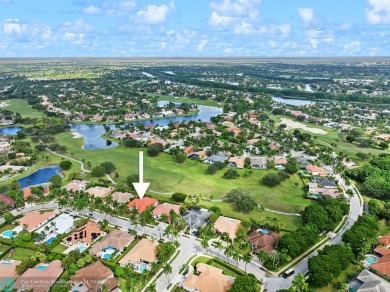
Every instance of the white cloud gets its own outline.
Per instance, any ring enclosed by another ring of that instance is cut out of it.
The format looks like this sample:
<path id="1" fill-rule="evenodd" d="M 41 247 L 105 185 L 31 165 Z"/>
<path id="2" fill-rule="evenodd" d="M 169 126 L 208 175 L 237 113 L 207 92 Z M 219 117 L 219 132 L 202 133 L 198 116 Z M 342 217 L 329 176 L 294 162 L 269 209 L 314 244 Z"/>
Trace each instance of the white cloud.
<path id="1" fill-rule="evenodd" d="M 256 7 L 260 4 L 261 0 L 238 0 L 234 1 L 230 0 L 224 0 L 221 2 L 216 2 L 214 1 L 210 2 L 209 6 L 212 11 L 216 12 L 220 15 L 227 16 L 250 16 L 254 17 L 257 16 L 257 11 Z"/>
<path id="2" fill-rule="evenodd" d="M 336 29 L 341 30 L 350 30 L 352 27 L 353 26 L 349 23 L 344 23 L 340 24 L 340 25 L 336 27 Z"/>
<path id="3" fill-rule="evenodd" d="M 360 51 L 360 45 L 361 45 L 360 41 L 354 40 L 356 41 L 353 41 L 344 45 L 344 50 L 345 52 L 350 54 L 352 53 L 356 53 Z"/>
<path id="4" fill-rule="evenodd" d="M 256 31 L 252 25 L 253 24 L 247 23 L 249 22 L 242 21 L 241 23 L 234 28 L 234 33 L 238 35 L 251 35 L 256 33 Z"/>
<path id="5" fill-rule="evenodd" d="M 198 51 L 202 51 L 204 47 L 205 47 L 208 42 L 208 39 L 204 39 L 202 40 L 198 43 L 197 48 Z"/>
<path id="6" fill-rule="evenodd" d="M 319 43 L 320 43 L 318 39 L 308 39 L 309 43 L 311 44 L 312 48 L 316 49 L 317 48 Z"/>
<path id="7" fill-rule="evenodd" d="M 209 21 L 209 24 L 216 27 L 222 26 L 226 26 L 234 22 L 234 17 L 226 16 L 221 15 L 214 11 L 211 14 Z"/>
<path id="8" fill-rule="evenodd" d="M 94 30 L 94 26 L 91 24 L 82 19 L 78 19 L 73 22 L 68 21 L 63 24 L 61 29 L 67 32 L 70 32 L 78 34 L 83 33 L 85 33 L 83 34 L 91 32 Z"/>
<path id="9" fill-rule="evenodd" d="M 370 6 L 371 7 L 365 10 L 366 15 L 366 19 L 369 24 L 386 24 L 390 23 L 390 0 L 368 0 L 368 2 Z"/>
<path id="10" fill-rule="evenodd" d="M 289 24 L 282 24 L 284 25 L 280 25 L 279 28 L 280 32 L 284 35 L 289 35 L 291 31 L 291 25 Z"/>
<path id="11" fill-rule="evenodd" d="M 99 14 L 101 13 L 101 9 L 95 6 L 91 5 L 89 6 L 88 6 L 84 8 L 83 7 L 83 12 L 87 13 L 88 14 Z"/>
<path id="12" fill-rule="evenodd" d="M 8 35 L 17 34 L 21 34 L 25 32 L 28 28 L 27 24 L 23 24 L 17 19 L 8 19 L 4 22 L 3 26 L 3 30 L 4 34 Z"/>
<path id="13" fill-rule="evenodd" d="M 307 25 L 311 23 L 314 19 L 314 12 L 312 8 L 303 8 L 299 7 L 298 9 L 298 13 L 301 19 L 305 25 Z"/>
<path id="14" fill-rule="evenodd" d="M 85 34 L 79 34 L 71 32 L 65 32 L 62 37 L 63 40 L 66 41 L 70 42 L 74 44 L 78 44 L 79 45 L 84 43 Z"/>
<path id="15" fill-rule="evenodd" d="M 168 15 L 168 14 L 172 12 L 175 8 L 174 2 L 171 2 L 169 5 L 163 4 L 159 6 L 157 5 L 149 5 L 145 8 L 141 10 L 136 13 L 136 22 L 144 24 L 160 24 L 165 22 Z"/>

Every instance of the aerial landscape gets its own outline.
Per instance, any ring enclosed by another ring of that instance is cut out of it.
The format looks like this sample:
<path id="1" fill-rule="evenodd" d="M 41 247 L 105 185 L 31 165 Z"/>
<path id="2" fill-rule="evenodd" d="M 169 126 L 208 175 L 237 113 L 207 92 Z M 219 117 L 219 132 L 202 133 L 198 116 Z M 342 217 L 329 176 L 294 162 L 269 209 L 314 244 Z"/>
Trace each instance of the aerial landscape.
<path id="1" fill-rule="evenodd" d="M 183 1 L 59 1 L 57 6 L 45 0 L 36 1 L 36 5 L 20 0 L 0 0 L 0 130 L 0 291 L 87 292 L 91 291 L 156 292 L 168 291 L 233 292 L 283 291 L 288 292 L 361 292 L 390 291 L 390 50 L 389 44 L 390 4 L 388 0 L 346 1 L 336 7 L 302 0 L 287 2 L 283 11 L 277 10 L 282 0 L 222 0 L 187 3 Z"/>

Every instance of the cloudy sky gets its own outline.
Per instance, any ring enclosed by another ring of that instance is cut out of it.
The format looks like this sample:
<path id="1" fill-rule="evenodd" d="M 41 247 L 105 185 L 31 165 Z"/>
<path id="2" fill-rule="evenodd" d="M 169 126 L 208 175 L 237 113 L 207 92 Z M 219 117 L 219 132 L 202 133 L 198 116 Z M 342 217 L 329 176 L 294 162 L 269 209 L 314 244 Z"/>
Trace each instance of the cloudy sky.
<path id="1" fill-rule="evenodd" d="M 390 56 L 390 0 L 122 0 L 0 0 L 0 57 L 13 57 L 34 56 L 38 57 L 85 56 L 172 57 L 232 56 Z"/>

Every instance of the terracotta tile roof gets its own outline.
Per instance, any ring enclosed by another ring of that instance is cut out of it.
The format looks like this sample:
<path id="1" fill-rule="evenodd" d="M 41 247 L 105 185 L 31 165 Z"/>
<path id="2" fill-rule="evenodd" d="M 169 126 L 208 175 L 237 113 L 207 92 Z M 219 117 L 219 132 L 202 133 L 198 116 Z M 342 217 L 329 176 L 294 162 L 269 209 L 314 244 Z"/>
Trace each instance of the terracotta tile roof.
<path id="1" fill-rule="evenodd" d="M 324 175 L 328 174 L 327 173 L 324 169 L 315 165 L 310 165 L 306 166 L 306 169 L 311 173 L 318 173 Z"/>
<path id="2" fill-rule="evenodd" d="M 390 244 L 390 233 L 387 234 L 382 236 L 378 238 L 379 242 L 380 242 L 385 246 L 389 246 Z"/>
<path id="3" fill-rule="evenodd" d="M 65 186 L 66 190 L 71 191 L 76 191 L 83 190 L 85 189 L 89 182 L 84 180 L 72 180 Z"/>
<path id="4" fill-rule="evenodd" d="M 241 223 L 241 221 L 239 220 L 229 218 L 222 216 L 221 216 L 215 221 L 214 226 L 214 228 L 219 232 L 221 233 L 226 232 L 229 234 L 230 239 L 232 239 L 233 240 L 236 236 L 236 232 L 238 229 Z"/>
<path id="5" fill-rule="evenodd" d="M 274 161 L 275 165 L 280 165 L 280 164 L 282 165 L 286 165 L 288 161 L 286 160 L 288 159 L 282 158 L 275 158 Z"/>
<path id="6" fill-rule="evenodd" d="M 36 229 L 45 223 L 56 215 L 56 211 L 47 211 L 43 213 L 40 212 L 42 211 L 33 211 L 26 214 L 21 218 L 17 220 L 22 228 L 25 223 L 27 226 L 27 231 L 31 232 L 32 231 Z"/>
<path id="7" fill-rule="evenodd" d="M 107 247 L 110 246 L 115 248 L 121 252 L 125 248 L 130 245 L 133 241 L 135 237 L 131 235 L 126 232 L 119 230 L 113 230 L 102 239 L 93 246 L 89 251 L 92 254 L 97 255 L 102 249 Z"/>
<path id="8" fill-rule="evenodd" d="M 383 256 L 375 263 L 371 265 L 371 269 L 375 270 L 380 273 L 386 276 L 390 277 L 390 255 L 387 255 Z"/>
<path id="9" fill-rule="evenodd" d="M 110 195 L 112 195 L 112 199 L 118 202 L 119 203 L 125 203 L 129 201 L 130 199 L 134 198 L 134 195 L 132 193 L 124 192 L 115 192 Z"/>
<path id="10" fill-rule="evenodd" d="M 22 261 L 14 260 L 0 260 L 0 273 L 1 277 L 13 278 L 14 277 L 17 275 L 16 268 L 16 266 L 20 264 L 21 262 Z M 0 281 L 0 289 L 3 289 L 2 284 Z"/>
<path id="11" fill-rule="evenodd" d="M 90 289 L 87 291 L 98 291 L 105 285 L 108 289 L 110 291 L 117 287 L 118 287 L 118 280 L 114 276 L 113 272 L 99 261 L 97 261 L 79 270 L 72 276 L 70 278 L 72 284 L 78 286 L 77 284 L 82 282 Z"/>
<path id="12" fill-rule="evenodd" d="M 379 254 L 383 256 L 390 255 L 390 250 L 382 246 L 378 246 L 373 250 L 378 254 Z"/>
<path id="13" fill-rule="evenodd" d="M 153 211 L 153 215 L 160 217 L 162 214 L 167 214 L 165 215 L 169 216 L 171 210 L 172 210 L 177 214 L 179 215 L 180 213 L 180 205 L 165 203 L 157 206 Z"/>
<path id="14" fill-rule="evenodd" d="M 150 263 L 155 262 L 157 259 L 157 252 L 156 248 L 158 245 L 158 243 L 144 238 L 133 247 L 118 263 L 121 265 L 127 265 L 129 262 L 136 263 L 140 262 L 141 260 Z"/>
<path id="15" fill-rule="evenodd" d="M 44 292 L 48 291 L 53 284 L 63 272 L 63 267 L 62 269 L 61 261 L 55 260 L 47 264 L 38 264 L 36 267 L 27 269 L 21 276 L 17 278 L 15 286 L 17 289 L 24 290 L 32 290 L 35 292 Z M 37 266 L 46 266 L 46 269 L 37 269 Z"/>
<path id="16" fill-rule="evenodd" d="M 113 192 L 114 189 L 110 187 L 105 187 L 95 186 L 97 187 L 93 187 L 86 190 L 87 193 L 95 197 L 99 197 L 102 198 L 108 195 Z"/>
<path id="17" fill-rule="evenodd" d="M 26 200 L 28 198 L 32 196 L 31 188 L 29 187 L 25 187 L 27 188 L 23 188 L 23 199 Z"/>
<path id="18" fill-rule="evenodd" d="M 262 250 L 268 253 L 272 251 L 273 250 L 275 245 L 279 240 L 281 237 L 280 235 L 272 231 L 270 231 L 268 235 L 264 233 L 259 230 L 253 230 L 249 235 L 247 239 L 251 245 L 255 248 L 256 251 Z"/>
<path id="19" fill-rule="evenodd" d="M 137 198 L 128 203 L 127 205 L 129 208 L 130 209 L 135 207 L 138 211 L 138 213 L 142 213 L 143 212 L 149 207 L 154 205 L 158 203 L 158 200 L 148 197 L 144 197 L 141 199 Z"/>
<path id="20" fill-rule="evenodd" d="M 72 233 L 67 237 L 63 239 L 64 242 L 69 244 L 72 243 L 72 244 L 77 242 L 90 243 L 96 239 L 98 237 L 104 233 L 100 228 L 98 224 L 94 221 L 88 221 L 86 224 L 80 227 L 75 231 Z"/>
<path id="21" fill-rule="evenodd" d="M 11 206 L 15 204 L 15 200 L 4 194 L 0 194 L 0 202 L 2 202 L 6 205 Z"/>
<path id="22" fill-rule="evenodd" d="M 245 157 L 240 157 L 234 156 L 236 157 L 230 157 L 228 160 L 229 163 L 233 163 L 235 164 L 237 168 L 244 168 L 245 162 Z"/>
<path id="23" fill-rule="evenodd" d="M 229 290 L 233 284 L 234 280 L 222 274 L 222 270 L 203 263 L 198 263 L 196 266 L 197 271 L 200 273 L 199 276 L 193 274 L 188 277 L 183 283 L 184 288 L 192 291 L 196 290 L 202 292 L 225 292 Z"/>

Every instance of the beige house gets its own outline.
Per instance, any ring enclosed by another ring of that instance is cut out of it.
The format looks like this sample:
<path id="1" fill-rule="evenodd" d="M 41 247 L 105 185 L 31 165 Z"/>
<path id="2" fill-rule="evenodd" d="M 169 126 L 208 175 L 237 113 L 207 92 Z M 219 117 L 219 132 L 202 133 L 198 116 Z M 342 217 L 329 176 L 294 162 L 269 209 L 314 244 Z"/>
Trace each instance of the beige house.
<path id="1" fill-rule="evenodd" d="M 111 194 L 113 200 L 118 202 L 119 203 L 127 203 L 130 199 L 134 198 L 134 195 L 132 193 L 124 192 L 115 192 Z"/>
<path id="2" fill-rule="evenodd" d="M 133 241 L 135 237 L 131 235 L 126 232 L 119 230 L 113 230 L 102 239 L 93 246 L 89 251 L 90 254 L 97 256 L 101 256 L 103 251 L 108 247 L 112 247 L 116 249 L 119 253 L 123 251 L 126 247 L 130 245 Z"/>
<path id="3" fill-rule="evenodd" d="M 103 198 L 108 195 L 112 193 L 114 189 L 110 187 L 105 187 L 95 186 L 97 187 L 93 187 L 86 190 L 87 193 L 95 197 L 98 197 Z"/>
<path id="4" fill-rule="evenodd" d="M 47 211 L 42 213 L 42 211 L 33 211 L 26 214 L 21 218 L 17 220 L 22 228 L 26 227 L 25 230 L 29 232 L 33 231 L 48 222 L 48 221 L 56 216 L 56 212 L 54 211 Z"/>
<path id="5" fill-rule="evenodd" d="M 183 286 L 186 290 L 190 291 L 211 292 L 224 292 L 228 291 L 231 287 L 234 281 L 233 279 L 224 275 L 222 270 L 203 263 L 199 263 L 196 265 L 196 269 L 199 275 L 192 274 L 183 282 Z"/>
<path id="6" fill-rule="evenodd" d="M 225 232 L 229 234 L 229 239 L 234 240 L 236 236 L 236 233 L 239 227 L 240 227 L 241 221 L 236 219 L 229 218 L 227 217 L 221 216 L 215 221 L 214 226 L 214 227 L 219 233 L 223 233 Z"/>
<path id="7" fill-rule="evenodd" d="M 158 243 L 144 238 L 139 242 L 118 262 L 121 266 L 125 266 L 129 264 L 138 264 L 141 262 L 151 263 L 157 261 L 157 249 Z"/>

